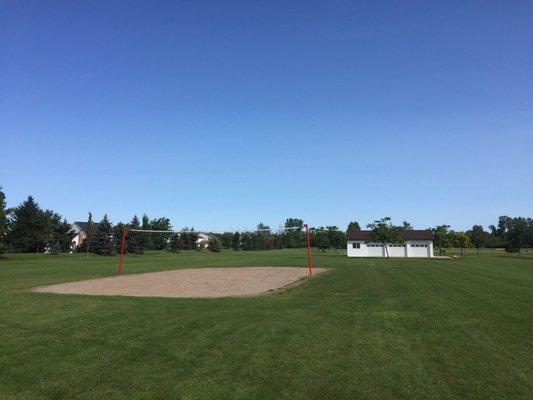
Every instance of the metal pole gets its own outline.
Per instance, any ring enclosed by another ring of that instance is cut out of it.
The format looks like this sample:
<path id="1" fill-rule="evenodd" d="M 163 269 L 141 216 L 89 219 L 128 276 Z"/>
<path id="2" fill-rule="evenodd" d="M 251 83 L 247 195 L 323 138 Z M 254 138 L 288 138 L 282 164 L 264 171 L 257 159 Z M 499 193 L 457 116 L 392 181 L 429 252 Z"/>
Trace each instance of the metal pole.
<path id="1" fill-rule="evenodd" d="M 121 249 L 119 261 L 118 273 L 119 275 L 122 274 L 122 270 L 123 260 L 125 245 L 125 240 L 127 232 L 127 228 L 123 228 L 122 236 L 121 241 Z"/>
<path id="2" fill-rule="evenodd" d="M 312 275 L 312 265 L 310 249 L 310 242 L 309 229 L 308 224 L 304 224 L 304 225 L 306 229 L 307 247 L 307 256 L 309 272 L 309 275 Z"/>

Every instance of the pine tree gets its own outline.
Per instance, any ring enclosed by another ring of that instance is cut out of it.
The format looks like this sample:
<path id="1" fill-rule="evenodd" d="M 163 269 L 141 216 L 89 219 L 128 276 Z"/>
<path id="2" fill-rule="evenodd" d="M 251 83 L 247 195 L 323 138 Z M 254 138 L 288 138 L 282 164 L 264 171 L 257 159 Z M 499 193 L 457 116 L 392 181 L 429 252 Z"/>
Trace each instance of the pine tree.
<path id="1" fill-rule="evenodd" d="M 0 185 L 0 256 L 6 251 L 7 245 L 7 223 L 6 206 L 5 195 L 2 190 L 2 188 Z"/>
<path id="2" fill-rule="evenodd" d="M 232 242 L 232 246 L 233 250 L 237 251 L 240 250 L 241 243 L 240 242 L 240 236 L 239 232 L 235 232 L 233 235 Z"/>
<path id="3" fill-rule="evenodd" d="M 142 234 L 139 232 L 133 232 L 129 229 L 127 239 L 127 249 L 128 253 L 139 254 L 143 254 L 144 250 L 143 245 Z M 130 229 L 140 229 L 140 223 L 138 218 L 135 214 L 129 226 Z"/>
<path id="4" fill-rule="evenodd" d="M 58 214 L 54 213 L 52 217 L 53 224 L 54 228 L 52 242 L 55 246 L 57 244 L 60 252 L 70 252 L 72 248 L 72 244 L 71 225 L 64 219 Z"/>
<path id="5" fill-rule="evenodd" d="M 114 240 L 115 250 L 118 254 L 119 253 L 121 252 L 122 242 L 122 238 L 124 229 L 128 227 L 127 226 L 121 222 L 118 222 L 114 227 L 113 229 L 114 233 Z M 125 253 L 127 253 L 127 248 L 125 245 L 124 252 Z"/>
<path id="6" fill-rule="evenodd" d="M 55 243 L 51 245 L 50 250 L 50 254 L 53 255 L 58 255 L 62 252 L 61 247 L 59 242 L 55 242 Z"/>
<path id="7" fill-rule="evenodd" d="M 182 241 L 184 245 L 184 249 L 187 250 L 197 250 L 199 249 L 197 243 L 198 237 L 199 239 L 198 233 L 194 232 L 194 228 L 188 229 L 190 228 L 185 227 L 179 235 L 182 239 Z"/>
<path id="8" fill-rule="evenodd" d="M 102 255 L 111 256 L 115 254 L 114 241 L 114 234 L 112 225 L 108 219 L 107 215 L 104 215 L 97 228 L 95 233 L 92 246 L 93 250 L 96 254 Z"/>
<path id="9" fill-rule="evenodd" d="M 221 240 L 218 236 L 214 235 L 212 235 L 209 241 L 209 250 L 213 252 L 220 252 L 222 248 L 222 244 Z"/>
<path id="10" fill-rule="evenodd" d="M 232 248 L 233 233 L 229 232 L 224 232 L 221 236 L 222 245 L 225 249 L 229 249 Z"/>
<path id="11" fill-rule="evenodd" d="M 185 246 L 185 242 L 183 234 L 175 234 L 170 237 L 169 242 L 168 250 L 174 252 L 179 252 L 184 250 Z"/>
<path id="12" fill-rule="evenodd" d="M 28 196 L 27 200 L 22 203 L 13 209 L 12 216 L 12 228 L 10 232 L 10 240 L 15 250 L 21 252 L 43 252 L 50 242 L 53 228 L 48 214 L 39 207 L 38 203 L 34 200 L 32 196 Z"/>

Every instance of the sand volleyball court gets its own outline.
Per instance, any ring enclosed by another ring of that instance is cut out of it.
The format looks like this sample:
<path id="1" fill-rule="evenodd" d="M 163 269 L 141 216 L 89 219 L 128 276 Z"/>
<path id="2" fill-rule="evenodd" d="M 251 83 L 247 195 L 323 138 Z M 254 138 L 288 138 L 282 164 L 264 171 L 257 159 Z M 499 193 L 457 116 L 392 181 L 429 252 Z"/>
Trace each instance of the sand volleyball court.
<path id="1" fill-rule="evenodd" d="M 157 297 L 182 298 L 208 298 L 250 296 L 259 295 L 279 290 L 309 277 L 309 272 L 307 268 L 299 267 L 251 267 L 229 268 L 201 268 L 173 270 L 136 274 L 130 274 L 43 286 L 33 288 L 32 291 L 65 294 L 73 294 L 115 296 Z M 326 268 L 313 268 L 313 276 L 326 272 Z"/>

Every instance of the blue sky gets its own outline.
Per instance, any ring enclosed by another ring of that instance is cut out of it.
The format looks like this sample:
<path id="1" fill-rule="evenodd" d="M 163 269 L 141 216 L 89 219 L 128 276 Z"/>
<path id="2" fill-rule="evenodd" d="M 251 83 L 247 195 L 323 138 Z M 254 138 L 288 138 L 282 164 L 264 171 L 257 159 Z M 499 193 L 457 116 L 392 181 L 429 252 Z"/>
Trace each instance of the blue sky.
<path id="1" fill-rule="evenodd" d="M 313 226 L 332 224 L 344 228 L 352 218 L 363 224 L 387 215 L 397 222 L 408 219 L 417 229 L 447 223 L 458 229 L 494 223 L 500 214 L 532 216 L 533 192 L 533 3 L 526 1 L 291 2 L 188 2 L 29 1 L 3 2 L 0 12 L 0 179 L 12 207 L 31 193 L 43 207 L 58 211 L 70 220 L 85 220 L 90 209 L 98 220 L 106 212 L 113 221 L 132 219 L 132 214 L 171 217 L 175 229 L 187 226 L 216 230 L 252 228 L 260 221 L 277 228 L 287 217 L 300 217 Z"/>

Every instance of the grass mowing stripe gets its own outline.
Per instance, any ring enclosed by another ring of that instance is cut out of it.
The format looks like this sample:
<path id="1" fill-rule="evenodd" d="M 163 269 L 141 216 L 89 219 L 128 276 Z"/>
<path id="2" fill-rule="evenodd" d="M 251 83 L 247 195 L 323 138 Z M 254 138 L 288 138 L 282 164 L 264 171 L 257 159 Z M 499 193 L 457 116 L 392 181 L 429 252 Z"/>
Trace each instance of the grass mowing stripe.
<path id="1" fill-rule="evenodd" d="M 277 399 L 375 398 L 442 399 L 528 398 L 533 389 L 531 288 L 533 281 L 533 256 L 471 255 L 460 261 L 416 259 L 349 259 L 333 252 L 315 258 L 315 265 L 330 268 L 334 271 L 277 294 L 250 298 L 198 300 L 114 297 L 70 296 L 26 292 L 30 286 L 110 275 L 116 270 L 116 258 L 78 256 L 14 255 L 0 262 L 0 323 L 3 334 L 0 343 L 0 398 L 35 398 L 134 399 L 159 398 L 208 399 L 240 398 Z M 126 257 L 125 272 L 130 273 L 189 267 L 240 266 L 305 266 L 306 253 L 300 249 L 258 252 L 186 253 L 178 255 L 158 252 Z"/>

